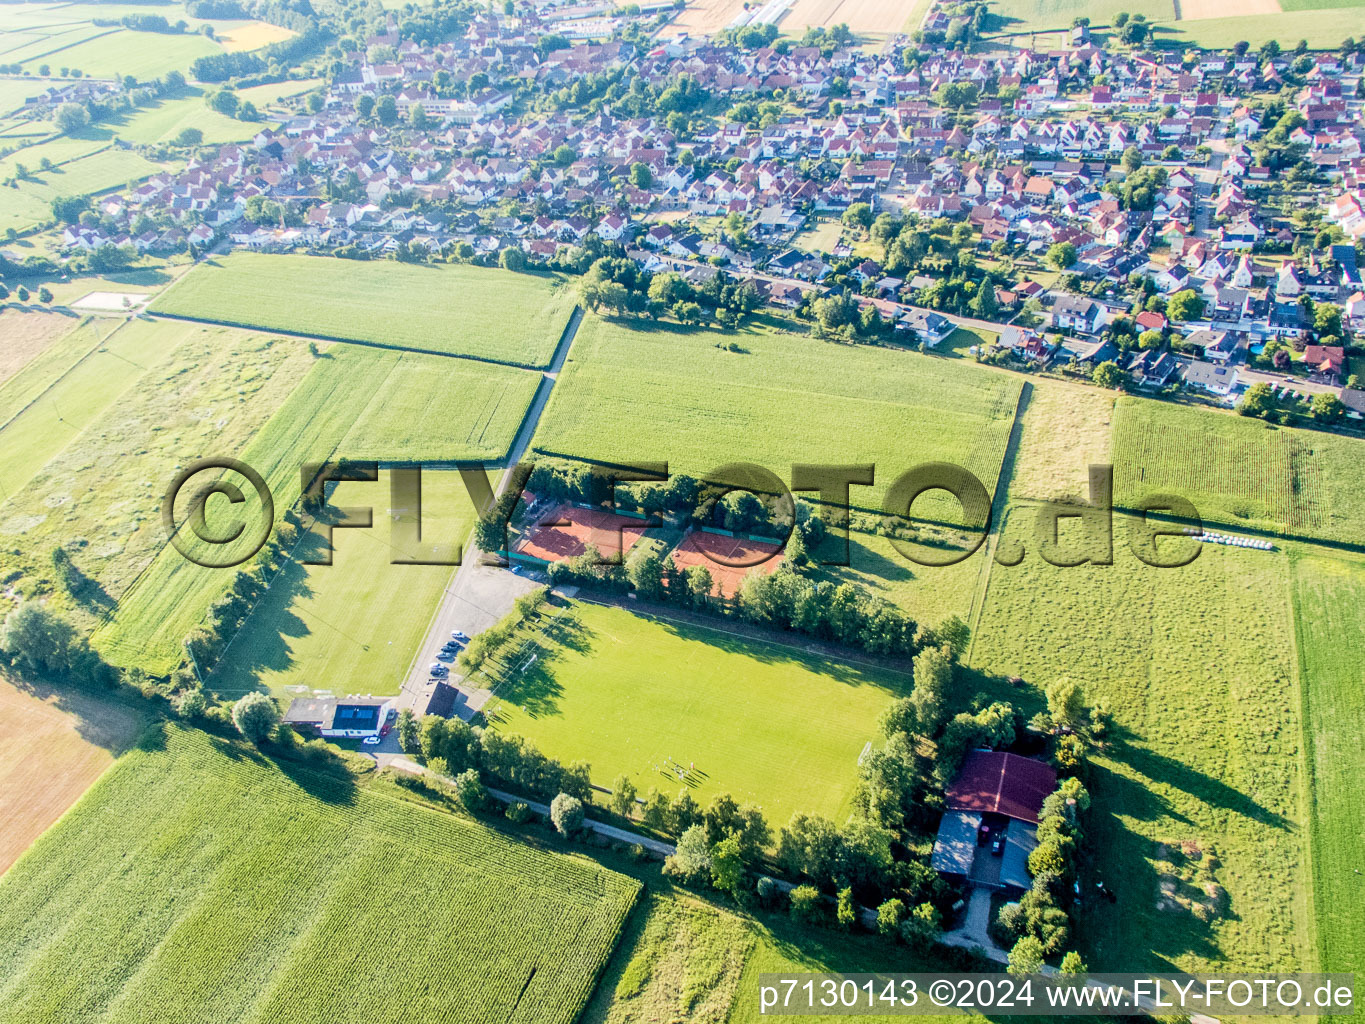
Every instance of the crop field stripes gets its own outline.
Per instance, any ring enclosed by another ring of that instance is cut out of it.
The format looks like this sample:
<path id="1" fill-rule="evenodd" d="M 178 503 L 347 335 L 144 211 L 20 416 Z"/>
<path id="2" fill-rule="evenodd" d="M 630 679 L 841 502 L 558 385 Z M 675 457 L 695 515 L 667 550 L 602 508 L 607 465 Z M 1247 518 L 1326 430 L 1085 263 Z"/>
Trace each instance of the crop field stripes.
<path id="1" fill-rule="evenodd" d="M 135 1022 L 153 1005 L 164 1019 L 186 1021 L 322 1021 L 400 1018 L 418 1024 L 456 1019 L 568 1023 L 576 1017 L 639 894 L 640 884 L 583 858 L 548 852 L 503 836 L 475 822 L 413 803 L 383 786 L 362 789 L 345 773 L 316 770 L 305 761 L 274 762 L 239 746 L 170 726 L 161 749 L 154 743 L 121 759 L 0 883 L 0 990 L 8 1020 Z"/>

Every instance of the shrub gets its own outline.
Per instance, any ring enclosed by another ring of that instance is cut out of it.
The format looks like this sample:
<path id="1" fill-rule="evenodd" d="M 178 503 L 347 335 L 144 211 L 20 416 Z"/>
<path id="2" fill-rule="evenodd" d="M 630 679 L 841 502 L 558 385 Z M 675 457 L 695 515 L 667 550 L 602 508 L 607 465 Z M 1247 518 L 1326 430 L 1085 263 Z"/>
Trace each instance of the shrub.
<path id="1" fill-rule="evenodd" d="M 813 924 L 822 923 L 825 917 L 823 898 L 818 889 L 811 885 L 800 885 L 791 891 L 790 896 L 791 914 L 795 919 L 804 923 Z"/>
<path id="2" fill-rule="evenodd" d="M 507 805 L 504 812 L 506 818 L 516 824 L 524 824 L 533 818 L 534 814 L 529 805 L 521 801 L 513 801 Z"/>
<path id="3" fill-rule="evenodd" d="M 573 796 L 560 792 L 551 803 L 551 820 L 556 830 L 567 837 L 571 837 L 583 827 L 584 813 L 582 802 Z"/>

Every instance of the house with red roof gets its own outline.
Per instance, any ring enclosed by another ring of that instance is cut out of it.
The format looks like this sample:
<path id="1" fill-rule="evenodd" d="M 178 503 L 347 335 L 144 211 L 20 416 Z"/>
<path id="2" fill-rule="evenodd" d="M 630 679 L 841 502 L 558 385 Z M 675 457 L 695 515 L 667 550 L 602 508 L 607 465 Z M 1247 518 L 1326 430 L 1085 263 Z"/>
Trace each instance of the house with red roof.
<path id="1" fill-rule="evenodd" d="M 959 772 L 945 794 L 946 809 L 935 842 L 930 865 L 953 883 L 1014 893 L 1024 892 L 1033 884 L 1027 868 L 1028 855 L 1037 847 L 1036 829 L 1044 800 L 1057 789 L 1057 774 L 1050 764 L 1017 754 L 991 750 L 970 750 Z"/>

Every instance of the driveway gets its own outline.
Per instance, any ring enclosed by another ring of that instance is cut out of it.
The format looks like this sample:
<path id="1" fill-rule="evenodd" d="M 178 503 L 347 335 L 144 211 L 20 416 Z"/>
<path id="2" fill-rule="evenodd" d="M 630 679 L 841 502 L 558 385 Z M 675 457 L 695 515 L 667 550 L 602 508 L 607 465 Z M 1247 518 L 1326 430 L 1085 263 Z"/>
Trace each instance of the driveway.
<path id="1" fill-rule="evenodd" d="M 540 585 L 535 581 L 502 568 L 482 564 L 483 553 L 471 540 L 463 549 L 461 565 L 455 570 L 429 626 L 426 637 L 411 664 L 400 693 L 398 708 L 423 710 L 437 682 L 430 675 L 430 667 L 444 643 L 458 630 L 471 638 L 489 627 L 511 611 L 516 598 Z M 535 397 L 501 468 L 513 466 L 524 457 L 583 318 L 582 309 L 575 307 L 548 368 L 544 371 Z M 462 686 L 464 680 L 453 671 L 448 681 L 461 691 L 455 711 L 467 721 L 484 706 L 489 691 Z M 503 494 L 512 474 L 504 474 L 495 489 L 495 495 Z"/>

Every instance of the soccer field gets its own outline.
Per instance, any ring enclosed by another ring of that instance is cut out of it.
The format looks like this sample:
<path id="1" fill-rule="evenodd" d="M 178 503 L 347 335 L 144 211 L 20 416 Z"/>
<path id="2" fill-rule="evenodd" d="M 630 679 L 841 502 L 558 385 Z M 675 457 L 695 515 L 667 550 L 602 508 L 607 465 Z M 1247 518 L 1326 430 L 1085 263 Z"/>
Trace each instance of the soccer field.
<path id="1" fill-rule="evenodd" d="M 724 628 L 670 622 L 618 608 L 574 601 L 555 619 L 556 608 L 545 612 L 551 623 L 529 646 L 512 650 L 489 675 L 501 684 L 488 715 L 497 731 L 525 735 L 549 755 L 565 761 L 588 760 L 594 783 L 608 787 L 619 774 L 630 776 L 642 794 L 655 787 L 671 796 L 684 787 L 666 760 L 697 768 L 691 795 L 703 805 L 720 791 L 761 806 L 773 827 L 786 823 L 794 812 L 819 813 L 841 821 L 855 781 L 858 756 L 867 742 L 877 738 L 877 714 L 908 685 L 908 676 L 828 662 L 817 655 L 729 634 Z"/>
<path id="2" fill-rule="evenodd" d="M 262 686 L 284 697 L 286 687 L 304 685 L 318 689 L 379 694 L 398 693 L 411 660 L 428 627 L 428 619 L 455 570 L 452 566 L 392 564 L 392 559 L 402 554 L 392 533 L 389 472 L 382 471 L 377 482 L 344 482 L 336 486 L 329 499 L 333 506 L 371 507 L 374 525 L 368 530 L 344 529 L 333 532 L 333 565 L 301 565 L 304 553 L 319 553 L 320 544 L 310 539 L 274 580 L 206 683 L 211 690 L 229 699 Z M 453 472 L 426 471 L 422 477 L 422 531 L 424 543 L 436 547 L 434 557 L 453 557 L 453 548 L 466 542 L 475 514 L 460 476 Z"/>
<path id="3" fill-rule="evenodd" d="M 268 1022 L 404 1021 L 415 1024 L 494 1020 L 568 1024 L 577 1017 L 639 891 L 639 883 L 582 858 L 554 854 L 504 836 L 476 822 L 396 799 L 391 790 L 363 788 L 344 770 L 316 760 L 276 760 L 238 744 L 168 725 L 163 739 L 128 753 L 0 881 L 0 998 L 5 1022 Z"/>
<path id="4" fill-rule="evenodd" d="M 200 264 L 154 303 L 152 311 L 254 327 L 261 327 L 432 353 L 467 356 L 522 366 L 541 367 L 549 362 L 575 305 L 575 293 L 552 277 L 469 266 L 421 266 L 387 260 L 361 261 L 321 257 L 235 253 Z"/>

